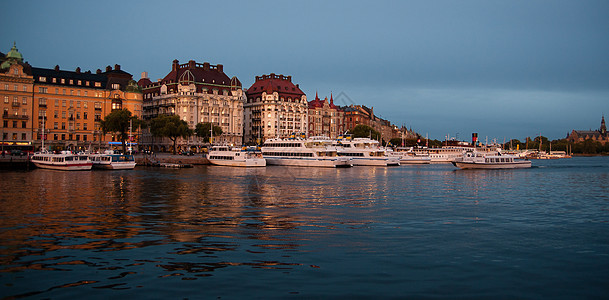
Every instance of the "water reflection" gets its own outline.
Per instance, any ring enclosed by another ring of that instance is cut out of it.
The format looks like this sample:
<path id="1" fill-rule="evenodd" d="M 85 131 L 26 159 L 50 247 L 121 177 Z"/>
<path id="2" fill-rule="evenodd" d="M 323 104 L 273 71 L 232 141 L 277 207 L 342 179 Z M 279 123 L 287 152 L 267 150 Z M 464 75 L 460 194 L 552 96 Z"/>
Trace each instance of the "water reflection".
<path id="1" fill-rule="evenodd" d="M 581 179 L 590 169 L 565 168 L 561 169 L 458 171 L 446 165 L 337 169 L 273 167 L 250 169 L 204 166 L 187 169 L 137 168 L 131 171 L 64 172 L 45 170 L 3 173 L 5 179 L 0 184 L 0 240 L 0 293 L 7 296 L 57 298 L 88 294 L 93 287 L 100 297 L 113 296 L 107 291 L 147 289 L 151 293 L 139 296 L 173 297 L 171 286 L 197 291 L 203 282 L 214 290 L 233 291 L 235 278 L 245 278 L 265 288 L 278 288 L 297 281 L 316 283 L 316 287 L 345 286 L 345 282 L 358 282 L 348 288 L 358 289 L 360 284 L 375 287 L 371 291 L 394 282 L 398 296 L 406 282 L 421 283 L 420 275 L 433 281 L 438 272 L 465 273 L 465 277 L 453 276 L 454 281 L 440 281 L 445 285 L 487 276 L 490 271 L 481 272 L 484 262 L 497 269 L 502 265 L 490 259 L 509 260 L 509 254 L 497 255 L 497 248 L 522 253 L 522 249 L 505 242 L 544 224 L 561 224 L 576 212 L 586 216 L 586 222 L 607 222 L 607 172 L 598 167 L 586 186 Z M 539 235 L 535 232 L 527 236 L 527 245 L 536 245 Z M 547 244 L 554 245 L 557 233 L 549 232 Z M 170 291 L 158 295 L 158 286 Z M 561 247 L 568 248 L 579 243 L 565 243 Z M 249 291 L 234 298 L 248 297 Z M 560 198 L 561 193 L 575 196 Z M 518 257 L 517 262 L 531 259 Z M 594 233 L 596 228 L 584 229 Z"/>

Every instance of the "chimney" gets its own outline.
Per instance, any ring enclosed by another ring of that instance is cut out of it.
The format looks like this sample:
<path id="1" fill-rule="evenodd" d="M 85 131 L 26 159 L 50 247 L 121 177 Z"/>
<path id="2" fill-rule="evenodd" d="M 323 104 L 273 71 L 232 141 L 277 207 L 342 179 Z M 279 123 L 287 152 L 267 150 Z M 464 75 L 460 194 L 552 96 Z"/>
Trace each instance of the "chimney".
<path id="1" fill-rule="evenodd" d="M 204 62 L 203 65 L 203 70 L 205 71 L 209 71 L 210 69 L 210 63 L 208 62 Z"/>
<path id="2" fill-rule="evenodd" d="M 197 63 L 193 60 L 190 60 L 188 63 L 188 68 L 193 69 L 195 68 L 196 64 Z"/>
<path id="3" fill-rule="evenodd" d="M 77 67 L 76 69 L 76 73 L 79 74 L 81 73 L 81 71 L 80 67 Z"/>
<path id="4" fill-rule="evenodd" d="M 141 79 L 148 78 L 148 73 L 146 72 L 142 72 L 141 75 Z"/>
<path id="5" fill-rule="evenodd" d="M 120 65 L 116 64 L 115 65 L 114 70 L 119 71 L 120 71 Z"/>
<path id="6" fill-rule="evenodd" d="M 172 71 L 176 71 L 177 70 L 179 65 L 179 61 L 176 59 L 174 59 L 172 65 Z"/>
<path id="7" fill-rule="evenodd" d="M 96 72 L 96 74 L 101 74 L 102 73 L 100 69 L 97 69 Z"/>
<path id="8" fill-rule="evenodd" d="M 223 73 L 223 66 L 222 64 L 218 64 L 217 66 L 217 70 L 219 73 Z"/>
<path id="9" fill-rule="evenodd" d="M 287 76 L 287 79 L 290 83 L 291 81 L 291 76 Z"/>
<path id="10" fill-rule="evenodd" d="M 112 70 L 111 66 L 107 66 L 106 68 L 106 72 L 108 72 L 112 71 Z"/>
<path id="11" fill-rule="evenodd" d="M 56 65 L 54 69 L 55 71 L 59 71 L 59 65 Z"/>

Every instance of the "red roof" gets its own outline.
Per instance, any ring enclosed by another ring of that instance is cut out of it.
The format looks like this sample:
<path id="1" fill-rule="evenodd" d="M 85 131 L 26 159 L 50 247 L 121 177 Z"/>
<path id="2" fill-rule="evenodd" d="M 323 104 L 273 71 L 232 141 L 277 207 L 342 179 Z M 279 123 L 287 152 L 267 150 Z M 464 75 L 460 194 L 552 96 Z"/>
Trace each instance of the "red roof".
<path id="1" fill-rule="evenodd" d="M 256 76 L 256 81 L 247 91 L 248 96 L 260 95 L 264 92 L 271 94 L 277 91 L 279 95 L 298 98 L 306 94 L 300 89 L 298 85 L 294 85 L 291 80 L 291 76 L 277 75 L 273 73 L 268 75 Z"/>

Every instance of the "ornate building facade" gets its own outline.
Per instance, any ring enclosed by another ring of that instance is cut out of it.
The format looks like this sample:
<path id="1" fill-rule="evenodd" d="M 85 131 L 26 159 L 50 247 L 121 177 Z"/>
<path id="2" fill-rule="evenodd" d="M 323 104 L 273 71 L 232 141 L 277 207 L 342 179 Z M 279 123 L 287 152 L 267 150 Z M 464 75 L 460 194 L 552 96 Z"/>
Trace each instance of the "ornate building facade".
<path id="1" fill-rule="evenodd" d="M 198 123 L 211 123 L 222 128 L 223 134 L 219 137 L 214 137 L 214 142 L 241 145 L 243 141 L 243 109 L 245 97 L 240 81 L 235 77 L 230 78 L 223 72 L 223 64 L 213 65 L 207 62 L 200 64 L 192 60 L 185 64 L 179 64 L 179 60 L 174 60 L 172 64 L 172 70 L 162 79 L 152 83 L 144 72 L 138 84 L 142 87 L 144 100 L 143 118 L 149 120 L 161 115 L 178 115 L 182 120 L 186 121 L 191 129 L 195 128 Z M 148 133 L 144 132 L 141 143 L 149 147 L 156 147 L 153 151 L 167 149 L 171 143 L 168 139 L 163 140 L 155 139 Z M 182 139 L 178 144 L 184 149 L 190 149 L 203 146 L 207 141 L 194 136 L 187 139 Z"/>
<path id="2" fill-rule="evenodd" d="M 327 97 L 322 100 L 320 100 L 316 92 L 316 98 L 308 103 L 308 136 L 326 136 L 334 139 L 336 138 L 345 131 L 344 120 L 344 112 L 338 106 L 334 105 L 333 97 L 331 96 L 329 102 Z"/>
<path id="3" fill-rule="evenodd" d="M 574 130 L 567 136 L 567 140 L 571 142 L 582 142 L 589 139 L 602 143 L 604 145 L 609 141 L 609 137 L 607 133 L 607 130 L 605 121 L 604 116 L 602 116 L 600 129 L 596 130 L 587 130 L 589 131 L 581 130 Z"/>
<path id="4" fill-rule="evenodd" d="M 15 44 L 12 48 L 6 55 L 0 53 L 0 93 L 2 116 L 2 146 L 32 146 L 32 141 L 33 123 L 32 104 L 33 78 L 31 74 L 31 68 L 28 64 L 23 62 L 23 57 L 18 51 Z"/>
<path id="5" fill-rule="evenodd" d="M 305 93 L 300 89 L 298 84 L 293 84 L 291 76 L 277 75 L 273 73 L 268 75 L 256 76 L 254 84 L 247 90 L 247 101 L 244 105 L 245 115 L 245 141 L 248 143 L 254 143 L 258 141 L 263 142 L 265 139 L 279 137 L 287 137 L 294 133 L 307 133 L 308 103 Z"/>
<path id="6" fill-rule="evenodd" d="M 32 67 L 24 61 L 14 46 L 2 63 L 6 75 L 11 74 L 13 83 L 2 84 L 6 90 L 8 85 L 11 95 L 2 95 L 5 103 L 8 98 L 11 108 L 4 106 L 3 124 L 11 128 L 6 137 L 11 139 L 16 136 L 21 143 L 28 142 L 37 150 L 41 147 L 43 138 L 47 149 L 61 149 L 84 150 L 91 146 L 104 149 L 112 147 L 118 140 L 112 133 L 103 134 L 100 127 L 100 121 L 113 110 L 126 108 L 131 111 L 133 115 L 141 117 L 142 107 L 142 93 L 130 74 L 121 70 L 119 65 L 115 65 L 114 69 L 108 65 L 104 73 L 99 68 L 95 74 L 89 71 L 83 72 L 78 68 L 74 71 L 60 70 L 59 65 L 52 69 Z M 13 130 L 13 125 L 21 131 Z"/>

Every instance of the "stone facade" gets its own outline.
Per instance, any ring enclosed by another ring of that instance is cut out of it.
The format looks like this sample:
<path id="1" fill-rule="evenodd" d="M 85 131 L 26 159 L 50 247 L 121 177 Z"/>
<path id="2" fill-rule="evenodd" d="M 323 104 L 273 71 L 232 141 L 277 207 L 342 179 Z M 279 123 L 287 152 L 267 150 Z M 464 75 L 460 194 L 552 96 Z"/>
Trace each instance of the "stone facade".
<path id="1" fill-rule="evenodd" d="M 17 50 L 16 45 L 15 44 L 7 55 L 1 54 L 0 60 L 0 104 L 2 111 L 2 145 L 11 146 L 32 146 L 32 140 L 33 126 L 35 119 L 32 113 L 32 102 L 33 78 L 31 74 L 31 68 L 28 64 L 24 63 L 21 55 Z"/>
<path id="2" fill-rule="evenodd" d="M 214 138 L 214 143 L 221 143 L 239 145 L 243 144 L 243 105 L 245 101 L 245 94 L 237 77 L 230 78 L 223 72 L 223 64 L 213 65 L 207 62 L 200 64 L 192 60 L 185 64 L 179 64 L 179 60 L 173 60 L 172 69 L 168 75 L 156 82 L 151 82 L 144 73 L 138 84 L 143 88 L 144 98 L 144 119 L 149 120 L 161 115 L 178 115 L 182 120 L 186 121 L 191 129 L 195 128 L 198 123 L 211 123 L 222 128 L 223 134 Z M 153 151 L 168 150 L 172 142 L 168 139 L 153 138 L 146 130 L 142 138 L 142 144 L 149 148 L 155 145 Z M 187 139 L 181 139 L 178 143 L 181 149 L 197 150 L 195 148 L 205 145 L 209 142 L 198 137 L 193 136 Z"/>
<path id="3" fill-rule="evenodd" d="M 23 132 L 11 132 L 9 138 L 17 134 L 17 138 L 25 137 L 22 142 L 30 142 L 36 151 L 41 147 L 43 137 L 46 149 L 61 149 L 84 150 L 91 146 L 104 149 L 111 148 L 113 143 L 119 141 L 111 133 L 103 134 L 100 127 L 100 121 L 114 109 L 128 109 L 136 116 L 141 117 L 142 107 L 142 95 L 131 75 L 121 70 L 119 65 L 115 65 L 114 69 L 108 65 L 105 72 L 99 70 L 94 74 L 89 71 L 83 72 L 78 68 L 74 71 L 60 70 L 59 65 L 52 69 L 31 67 L 28 63 L 21 63 L 14 60 L 8 69 L 3 69 L 5 75 L 12 74 L 13 81 L 18 80 L 22 82 L 11 89 L 14 94 L 16 88 L 22 95 L 7 96 L 11 106 L 4 121 L 10 120 L 9 127 L 17 121 L 17 127 L 23 127 L 26 122 Z M 11 59 L 7 56 L 1 65 L 6 66 Z M 11 97 L 17 97 L 17 103 L 11 101 Z M 10 54 L 21 58 L 21 54 Z M 8 84 L 9 90 L 14 84 Z"/>
<path id="4" fill-rule="evenodd" d="M 345 132 L 344 119 L 344 112 L 338 106 L 334 105 L 333 97 L 331 96 L 329 102 L 327 98 L 320 100 L 317 94 L 314 100 L 308 103 L 308 136 L 326 136 L 334 139 Z"/>
<path id="5" fill-rule="evenodd" d="M 308 104 L 306 96 L 300 89 L 298 84 L 293 84 L 290 76 L 277 75 L 272 73 L 268 75 L 256 76 L 255 82 L 247 91 L 247 101 L 244 106 L 245 114 L 245 142 L 250 143 L 263 142 L 265 139 L 279 137 L 288 137 L 293 133 L 307 133 Z"/>

